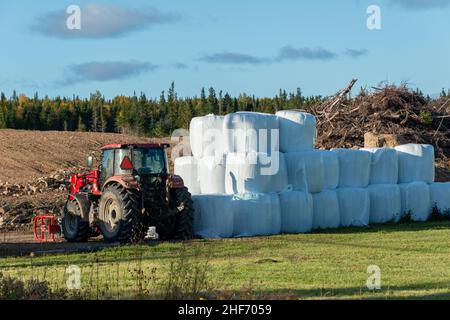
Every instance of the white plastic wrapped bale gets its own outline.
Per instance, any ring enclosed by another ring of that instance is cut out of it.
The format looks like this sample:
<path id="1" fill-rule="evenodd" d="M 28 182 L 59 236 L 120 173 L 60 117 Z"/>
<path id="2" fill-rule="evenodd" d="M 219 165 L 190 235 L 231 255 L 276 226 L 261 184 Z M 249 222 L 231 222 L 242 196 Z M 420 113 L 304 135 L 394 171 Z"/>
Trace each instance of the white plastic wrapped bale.
<path id="1" fill-rule="evenodd" d="M 193 155 L 198 158 L 213 156 L 220 158 L 224 155 L 224 147 L 223 124 L 224 116 L 208 115 L 203 117 L 197 117 L 192 119 L 190 125 L 190 143 Z"/>
<path id="2" fill-rule="evenodd" d="M 232 196 L 222 195 L 195 195 L 193 198 L 195 212 L 194 219 L 194 234 L 203 238 L 230 238 L 233 236 L 234 226 L 234 216 L 232 208 Z"/>
<path id="3" fill-rule="evenodd" d="M 201 194 L 225 194 L 225 172 L 226 166 L 224 157 L 219 160 L 218 158 L 214 157 L 205 157 L 198 160 L 198 175 L 200 187 Z"/>
<path id="4" fill-rule="evenodd" d="M 314 193 L 320 193 L 324 188 L 324 172 L 325 170 L 322 152 L 316 151 L 309 151 L 305 152 L 293 152 L 285 154 L 289 182 L 293 187 L 295 191 L 298 191 Z M 304 180 L 306 176 L 307 189 L 304 188 Z"/>
<path id="5" fill-rule="evenodd" d="M 200 194 L 201 190 L 200 191 L 200 186 L 198 178 L 198 164 L 197 160 L 193 157 L 181 157 L 174 160 L 174 173 L 182 178 L 186 187 L 188 188 L 190 193 L 195 194 Z"/>
<path id="6" fill-rule="evenodd" d="M 287 153 L 288 152 L 310 151 L 314 148 L 316 140 L 317 130 L 316 118 L 311 114 L 293 110 L 288 110 L 286 111 L 280 111 L 275 114 L 279 117 L 280 135 L 280 151 Z"/>
<path id="7" fill-rule="evenodd" d="M 420 182 L 433 183 L 435 178 L 435 158 L 434 147 L 430 145 L 408 144 L 407 145 L 397 146 L 395 149 L 397 150 L 399 161 L 399 176 L 398 183 L 401 184 L 415 182 Z"/>
<path id="8" fill-rule="evenodd" d="M 370 185 L 368 189 L 370 197 L 370 224 L 381 224 L 393 221 L 399 221 L 401 217 L 401 195 L 399 186 L 395 184 L 388 184 L 386 185 L 381 184 L 377 185 Z"/>
<path id="9" fill-rule="evenodd" d="M 340 220 L 339 205 L 337 194 L 335 190 L 324 190 L 323 192 L 312 195 L 313 199 L 313 229 L 334 229 L 339 228 L 340 224 Z"/>
<path id="10" fill-rule="evenodd" d="M 325 150 L 318 150 L 322 155 L 324 167 L 324 189 L 336 189 L 339 184 L 339 161 L 337 153 L 333 151 Z"/>
<path id="11" fill-rule="evenodd" d="M 397 184 L 398 180 L 398 157 L 396 149 L 382 148 L 365 148 L 364 150 L 372 153 L 371 167 L 370 184 Z"/>
<path id="12" fill-rule="evenodd" d="M 246 112 L 231 113 L 224 117 L 223 130 L 225 145 L 224 143 L 226 153 L 244 153 L 253 152 L 270 153 L 279 151 L 279 124 L 278 117 L 270 114 Z"/>
<path id="13" fill-rule="evenodd" d="M 283 233 L 290 234 L 307 233 L 312 230 L 313 220 L 313 200 L 311 194 L 303 192 L 290 191 L 280 193 L 279 196 L 281 208 L 281 232 Z"/>
<path id="14" fill-rule="evenodd" d="M 285 154 L 286 164 L 288 175 L 288 180 L 289 186 L 291 186 L 293 190 L 301 192 L 310 192 L 308 187 L 306 169 L 305 162 L 296 158 L 296 157 L 292 156 L 288 153 L 289 154 Z"/>
<path id="15" fill-rule="evenodd" d="M 431 203 L 433 207 L 436 206 L 440 213 L 444 215 L 450 215 L 450 183 L 434 183 L 429 186 L 430 189 Z"/>
<path id="16" fill-rule="evenodd" d="M 367 151 L 360 150 L 344 149 L 338 149 L 334 150 L 337 153 L 339 161 L 339 188 L 364 188 L 368 186 L 370 181 L 371 157 L 371 153 Z"/>
<path id="17" fill-rule="evenodd" d="M 248 194 L 234 195 L 232 199 L 232 205 L 234 216 L 234 237 L 240 237 L 263 236 L 280 234 L 281 230 L 281 222 L 280 203 L 278 195 L 274 192 L 269 194 Z"/>
<path id="18" fill-rule="evenodd" d="M 399 185 L 401 193 L 402 212 L 402 216 L 407 214 L 411 214 L 411 219 L 414 221 L 421 221 L 419 222 L 427 221 L 432 211 L 432 206 L 430 196 L 430 189 L 427 183 L 421 182 L 414 182 L 407 184 L 401 184 Z"/>
<path id="19" fill-rule="evenodd" d="M 368 226 L 370 217 L 370 198 L 369 193 L 367 189 L 359 188 L 341 188 L 337 190 L 339 203 L 340 223 L 342 227 L 348 227 L 352 226 L 359 227 Z"/>
<path id="20" fill-rule="evenodd" d="M 274 153 L 270 155 L 252 152 L 247 154 L 241 153 L 231 153 L 227 155 L 226 163 L 225 182 L 225 190 L 227 194 L 256 193 L 261 193 L 280 192 L 286 190 L 288 183 L 287 169 L 284 154 L 280 153 Z"/>

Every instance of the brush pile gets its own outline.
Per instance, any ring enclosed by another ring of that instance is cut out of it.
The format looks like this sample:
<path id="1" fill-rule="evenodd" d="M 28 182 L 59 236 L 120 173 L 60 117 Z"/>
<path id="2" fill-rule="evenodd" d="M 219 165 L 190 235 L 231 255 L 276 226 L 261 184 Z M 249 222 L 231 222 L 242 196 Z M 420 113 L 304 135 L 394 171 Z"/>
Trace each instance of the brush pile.
<path id="1" fill-rule="evenodd" d="M 63 192 L 67 191 L 70 186 L 70 175 L 77 172 L 78 168 L 70 168 L 68 169 L 62 169 L 55 172 L 47 176 L 40 177 L 27 183 L 23 184 L 11 184 L 7 182 L 5 183 L 0 182 L 0 195 L 4 196 L 8 196 L 17 197 L 25 195 L 34 195 L 51 191 L 59 191 Z"/>
<path id="2" fill-rule="evenodd" d="M 396 86 L 388 85 L 374 89 L 372 93 L 362 90 L 356 97 L 348 99 L 347 94 L 357 81 L 353 80 L 348 87 L 340 92 L 334 97 L 312 108 L 311 112 L 316 116 L 319 134 L 317 143 L 320 148 L 343 148 L 364 147 L 364 134 L 371 133 L 376 135 L 389 134 L 400 135 L 410 143 L 430 144 L 435 147 L 437 159 L 447 161 L 450 156 L 450 98 L 442 98 L 431 102 L 419 92 L 409 89 L 406 85 Z"/>

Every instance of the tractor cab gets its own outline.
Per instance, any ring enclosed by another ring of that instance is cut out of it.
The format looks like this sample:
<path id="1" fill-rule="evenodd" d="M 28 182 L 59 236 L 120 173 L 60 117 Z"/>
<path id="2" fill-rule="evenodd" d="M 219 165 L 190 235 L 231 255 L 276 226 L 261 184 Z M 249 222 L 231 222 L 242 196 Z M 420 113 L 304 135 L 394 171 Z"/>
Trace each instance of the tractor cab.
<path id="1" fill-rule="evenodd" d="M 161 177 L 165 179 L 169 174 L 169 166 L 167 152 L 169 145 L 163 144 L 118 144 L 116 145 L 108 145 L 102 148 L 102 152 L 101 163 L 99 169 L 99 186 L 102 186 L 112 178 L 118 180 L 120 177 L 135 178 L 138 183 L 144 176 Z"/>

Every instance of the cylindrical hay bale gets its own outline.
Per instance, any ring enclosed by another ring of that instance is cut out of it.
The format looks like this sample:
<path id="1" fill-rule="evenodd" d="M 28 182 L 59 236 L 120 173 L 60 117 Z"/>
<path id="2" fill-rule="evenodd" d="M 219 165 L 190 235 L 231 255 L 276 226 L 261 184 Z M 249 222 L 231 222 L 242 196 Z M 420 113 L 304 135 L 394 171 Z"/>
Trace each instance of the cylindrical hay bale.
<path id="1" fill-rule="evenodd" d="M 311 114 L 293 110 L 288 110 L 286 111 L 280 111 L 275 114 L 279 117 L 280 133 L 280 150 L 285 153 L 290 152 L 297 152 L 313 150 L 316 142 L 317 129 L 316 118 Z"/>
<path id="2" fill-rule="evenodd" d="M 402 212 L 402 216 L 410 214 L 413 221 L 423 222 L 428 220 L 431 214 L 432 210 L 432 205 L 430 197 L 430 189 L 427 183 L 421 182 L 414 182 L 407 184 L 401 184 L 399 185 L 401 193 Z"/>
<path id="3" fill-rule="evenodd" d="M 246 112 L 239 112 L 226 115 L 223 126 L 225 153 L 245 153 L 254 152 L 271 154 L 273 152 L 279 152 L 279 126 L 278 117 L 270 114 Z"/>
<path id="4" fill-rule="evenodd" d="M 202 194 L 225 194 L 225 172 L 226 166 L 224 157 L 219 160 L 215 157 L 204 157 L 198 161 L 198 173 L 200 188 Z"/>
<path id="5" fill-rule="evenodd" d="M 342 149 L 333 150 L 337 153 L 339 160 L 339 188 L 364 188 L 368 186 L 370 181 L 371 153 L 364 151 L 360 150 Z"/>
<path id="6" fill-rule="evenodd" d="M 192 119 L 190 125 L 190 141 L 192 153 L 196 158 L 208 157 L 213 156 L 220 159 L 224 153 L 224 146 L 223 125 L 224 117 L 222 116 L 208 115 L 203 117 L 197 117 Z"/>
<path id="7" fill-rule="evenodd" d="M 194 234 L 203 238 L 229 238 L 233 236 L 234 226 L 234 216 L 232 208 L 232 196 L 222 195 L 197 195 L 193 197 L 195 213 L 194 220 Z"/>
<path id="8" fill-rule="evenodd" d="M 431 202 L 432 206 L 437 208 L 440 214 L 448 216 L 450 215 L 450 183 L 434 183 L 429 185 L 430 189 Z"/>
<path id="9" fill-rule="evenodd" d="M 408 144 L 394 148 L 397 150 L 399 162 L 399 176 L 398 183 L 402 184 L 414 182 L 420 182 L 433 183 L 435 178 L 435 158 L 434 147 L 430 145 Z"/>
<path id="10" fill-rule="evenodd" d="M 188 188 L 190 193 L 195 194 L 201 194 L 200 186 L 198 178 L 198 165 L 197 160 L 193 157 L 181 157 L 176 159 L 175 158 L 174 167 L 174 173 L 182 178 L 186 187 Z"/>
<path id="11" fill-rule="evenodd" d="M 324 188 L 324 173 L 325 171 L 322 153 L 318 151 L 310 151 L 306 152 L 294 152 L 285 154 L 289 182 L 293 187 L 295 191 L 300 191 L 314 193 L 320 193 Z M 304 180 L 306 176 L 307 190 L 304 189 Z"/>
<path id="12" fill-rule="evenodd" d="M 372 153 L 371 168 L 370 184 L 397 184 L 398 180 L 398 157 L 396 149 L 382 148 L 365 148 L 364 150 Z"/>
<path id="13" fill-rule="evenodd" d="M 348 227 L 352 226 L 359 227 L 368 226 L 370 217 L 370 198 L 369 193 L 367 189 L 359 188 L 341 188 L 337 190 L 339 203 L 340 221 L 342 227 Z"/>
<path id="14" fill-rule="evenodd" d="M 281 223 L 280 202 L 277 193 L 271 193 L 269 194 L 249 194 L 233 195 L 232 205 L 234 214 L 234 237 L 240 237 L 265 236 L 279 234 L 281 231 Z"/>
<path id="15" fill-rule="evenodd" d="M 339 228 L 340 224 L 339 201 L 335 190 L 324 190 L 323 192 L 312 195 L 313 199 L 313 229 L 317 230 L 322 229 L 334 229 Z"/>
<path id="16" fill-rule="evenodd" d="M 225 181 L 225 190 L 227 194 L 258 193 L 280 192 L 286 190 L 288 183 L 286 164 L 284 154 L 280 153 L 274 153 L 270 155 L 261 153 L 256 153 L 252 152 L 247 154 L 241 153 L 231 153 L 227 155 Z"/>
<path id="17" fill-rule="evenodd" d="M 333 151 L 325 150 L 318 150 L 322 155 L 324 166 L 324 189 L 332 190 L 337 188 L 339 184 L 339 159 L 337 153 Z"/>
<path id="18" fill-rule="evenodd" d="M 372 185 L 368 187 L 368 189 L 370 196 L 370 224 L 381 224 L 393 221 L 399 222 L 401 218 L 401 195 L 399 186 L 391 184 L 387 185 L 383 185 Z"/>
<path id="19" fill-rule="evenodd" d="M 308 193 L 302 192 L 291 191 L 280 193 L 279 195 L 281 207 L 281 232 L 289 234 L 307 233 L 312 230 L 313 220 L 313 202 L 312 195 Z"/>

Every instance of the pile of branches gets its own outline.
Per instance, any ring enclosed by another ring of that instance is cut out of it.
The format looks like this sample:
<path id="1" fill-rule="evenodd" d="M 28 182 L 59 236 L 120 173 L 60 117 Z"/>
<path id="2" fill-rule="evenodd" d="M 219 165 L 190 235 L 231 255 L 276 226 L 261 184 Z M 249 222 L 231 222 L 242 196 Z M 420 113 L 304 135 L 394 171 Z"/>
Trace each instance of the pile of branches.
<path id="1" fill-rule="evenodd" d="M 47 176 L 41 177 L 27 183 L 23 184 L 9 184 L 8 182 L 4 183 L 0 182 L 0 195 L 5 196 L 19 197 L 26 195 L 32 195 L 54 191 L 66 192 L 70 186 L 70 177 L 74 172 L 78 172 L 79 168 L 70 168 L 68 169 L 62 169 L 55 172 Z"/>
<path id="2" fill-rule="evenodd" d="M 374 87 L 372 92 L 362 90 L 354 99 L 347 96 L 358 80 L 354 79 L 345 89 L 340 91 L 336 95 L 313 107 L 311 111 L 317 118 L 318 126 L 318 146 L 322 148 L 351 148 L 364 146 L 364 135 L 369 132 L 377 135 L 386 134 L 400 135 L 410 143 L 432 144 L 436 149 L 437 157 L 446 160 L 450 157 L 450 119 L 449 115 L 450 99 L 442 98 L 435 100 L 427 99 L 419 92 L 410 89 L 405 85 L 396 86 L 392 85 L 385 85 L 381 87 Z"/>

